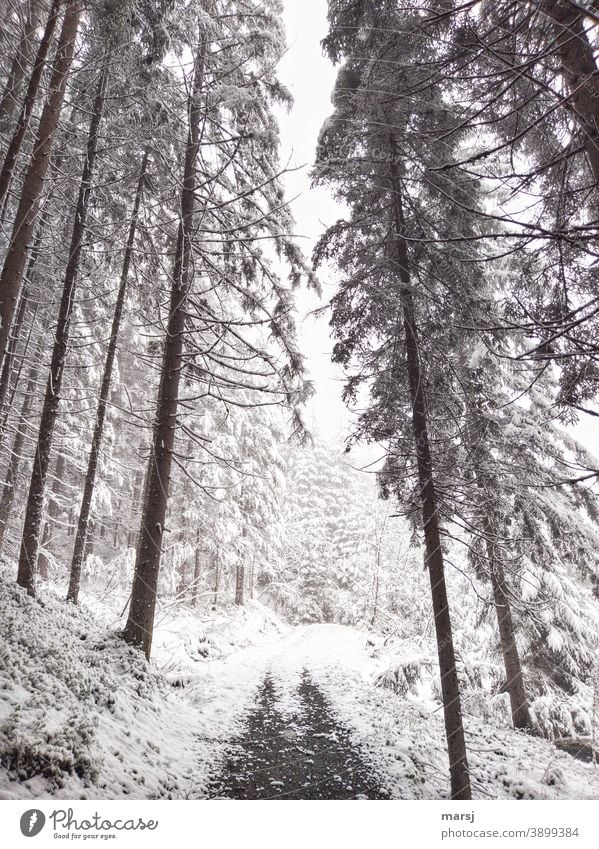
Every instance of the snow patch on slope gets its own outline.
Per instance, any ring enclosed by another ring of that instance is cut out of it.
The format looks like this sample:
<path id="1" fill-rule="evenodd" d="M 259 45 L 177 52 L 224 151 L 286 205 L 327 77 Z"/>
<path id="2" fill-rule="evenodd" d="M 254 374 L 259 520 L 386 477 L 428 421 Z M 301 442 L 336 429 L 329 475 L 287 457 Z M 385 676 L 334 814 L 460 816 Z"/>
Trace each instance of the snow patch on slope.
<path id="1" fill-rule="evenodd" d="M 203 795 L 211 776 L 220 766 L 218 741 L 233 735 L 242 722 L 244 705 L 251 702 L 261 672 L 240 662 L 232 679 L 223 678 L 217 665 L 205 663 L 202 646 L 209 646 L 212 656 L 223 657 L 255 639 L 277 636 L 283 628 L 271 614 L 256 607 L 211 616 L 197 616 L 188 611 L 162 619 L 156 633 L 156 660 L 148 665 L 140 652 L 127 646 L 105 623 L 114 624 L 114 609 L 93 603 L 93 614 L 86 598 L 81 609 L 66 605 L 58 587 L 43 584 L 43 599 L 32 599 L 14 584 L 13 574 L 0 575 L 0 698 L 0 798 L 191 798 Z M 180 686 L 200 666 L 205 670 L 200 682 L 189 690 Z"/>

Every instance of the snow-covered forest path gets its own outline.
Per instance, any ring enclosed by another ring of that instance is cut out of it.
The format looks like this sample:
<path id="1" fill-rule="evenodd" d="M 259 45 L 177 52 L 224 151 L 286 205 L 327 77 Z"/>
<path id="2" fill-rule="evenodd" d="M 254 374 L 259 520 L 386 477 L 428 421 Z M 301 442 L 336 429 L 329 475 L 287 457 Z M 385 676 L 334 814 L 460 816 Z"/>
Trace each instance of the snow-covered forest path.
<path id="1" fill-rule="evenodd" d="M 256 705 L 249 716 L 245 732 L 236 742 L 235 748 L 227 762 L 224 775 L 216 782 L 210 796 L 243 799 L 374 799 L 389 798 L 374 774 L 364 766 L 347 729 L 338 723 L 321 691 L 312 681 L 308 672 L 304 669 L 293 713 L 278 708 L 276 678 L 269 672 L 260 688 Z"/>
<path id="2" fill-rule="evenodd" d="M 188 798 L 323 799 L 447 798 L 448 781 L 443 721 L 435 678 L 434 647 L 405 641 L 389 644 L 366 631 L 338 624 L 285 625 L 260 607 L 248 607 L 236 617 L 225 616 L 200 638 L 191 636 L 191 620 L 180 620 L 160 627 L 158 656 L 170 655 L 186 633 L 187 650 L 174 659 L 180 670 L 170 681 L 181 685 L 177 702 L 196 728 L 195 765 L 189 771 Z M 598 779 L 591 768 L 560 752 L 549 742 L 510 730 L 507 719 L 491 723 L 468 713 L 465 728 L 470 747 L 470 761 L 477 798 L 589 798 Z M 406 679 L 402 692 L 381 683 Z M 192 657 L 199 644 L 202 657 Z"/>
<path id="3" fill-rule="evenodd" d="M 201 644 L 207 655 L 195 663 L 190 650 L 199 643 L 190 639 L 187 672 L 180 670 L 185 662 L 180 654 L 176 661 L 180 671 L 168 677 L 180 686 L 180 699 L 197 714 L 199 768 L 190 782 L 190 793 L 212 798 L 247 798 L 378 799 L 389 798 L 389 769 L 379 769 L 380 758 L 365 750 L 364 741 L 387 736 L 380 724 L 396 724 L 394 719 L 382 719 L 379 701 L 398 702 L 393 694 L 372 688 L 372 660 L 367 633 L 339 625 L 320 624 L 291 627 L 277 621 L 264 623 L 259 611 L 250 609 L 241 613 L 243 637 L 250 637 L 246 644 L 230 619 L 217 626 Z M 179 640 L 184 623 L 176 622 L 169 638 L 168 626 L 159 629 L 158 655 L 165 656 Z"/>
<path id="4" fill-rule="evenodd" d="M 334 799 L 447 799 L 449 783 L 443 721 L 432 641 L 385 637 L 342 624 L 289 625 L 259 603 L 203 611 L 166 607 L 158 613 L 153 662 L 149 665 L 115 633 L 113 605 L 65 606 L 62 594 L 48 583 L 43 606 L 18 589 L 13 581 L 0 580 L 0 645 L 7 647 L 0 654 L 0 748 L 6 758 L 0 765 L 0 799 L 133 799 L 279 798 Z M 465 728 L 475 797 L 506 799 L 599 799 L 599 773 L 591 763 L 580 762 L 547 740 L 511 730 L 501 693 L 482 716 L 476 687 L 466 688 Z"/>

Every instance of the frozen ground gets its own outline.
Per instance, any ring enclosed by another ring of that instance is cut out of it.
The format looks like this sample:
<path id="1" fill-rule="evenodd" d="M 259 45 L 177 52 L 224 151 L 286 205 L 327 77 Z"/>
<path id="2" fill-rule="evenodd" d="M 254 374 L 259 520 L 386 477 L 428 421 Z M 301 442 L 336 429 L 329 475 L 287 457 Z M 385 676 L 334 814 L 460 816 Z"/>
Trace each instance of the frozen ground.
<path id="1" fill-rule="evenodd" d="M 153 663 L 148 665 L 112 633 L 118 622 L 113 606 L 83 605 L 78 611 L 64 605 L 57 590 L 44 586 L 44 601 L 29 600 L 8 577 L 0 581 L 0 794 L 4 798 L 203 798 L 210 796 L 303 798 L 302 786 L 322 786 L 321 798 L 445 798 L 448 782 L 441 707 L 436 697 L 434 669 L 427 680 L 419 648 L 405 643 L 384 646 L 379 637 L 338 625 L 286 626 L 259 604 L 200 614 L 163 609 L 159 615 Z M 470 712 L 465 717 L 474 792 L 478 798 L 599 799 L 599 767 L 578 761 L 545 740 L 534 739 Z M 386 687 L 389 667 L 402 670 L 406 686 Z"/>

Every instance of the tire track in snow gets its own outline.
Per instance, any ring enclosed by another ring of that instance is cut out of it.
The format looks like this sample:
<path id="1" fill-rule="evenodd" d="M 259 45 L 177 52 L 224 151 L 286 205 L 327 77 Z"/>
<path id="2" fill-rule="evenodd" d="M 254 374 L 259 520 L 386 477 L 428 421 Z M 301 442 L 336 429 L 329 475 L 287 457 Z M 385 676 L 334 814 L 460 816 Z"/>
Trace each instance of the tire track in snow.
<path id="1" fill-rule="evenodd" d="M 208 795 L 213 798 L 258 799 L 384 799 L 389 797 L 378 778 L 364 765 L 348 731 L 338 723 L 322 693 L 304 669 L 296 695 L 296 711 L 280 710 L 277 689 L 272 676 L 267 674 L 259 690 L 255 706 L 248 716 L 246 729 L 234 744 L 221 777 L 212 784 Z"/>

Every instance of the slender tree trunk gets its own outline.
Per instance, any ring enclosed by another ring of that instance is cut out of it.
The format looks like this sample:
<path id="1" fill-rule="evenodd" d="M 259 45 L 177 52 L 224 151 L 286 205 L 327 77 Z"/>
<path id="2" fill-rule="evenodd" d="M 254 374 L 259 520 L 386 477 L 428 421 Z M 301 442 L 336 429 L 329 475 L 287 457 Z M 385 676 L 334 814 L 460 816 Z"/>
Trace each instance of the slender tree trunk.
<path id="1" fill-rule="evenodd" d="M 599 185 L 599 72 L 593 48 L 589 41 L 585 28 L 585 14 L 581 8 L 568 0 L 543 0 L 540 6 L 541 10 L 553 21 L 558 54 L 562 65 L 562 71 L 566 87 L 570 94 L 569 103 L 581 130 L 581 137 L 595 181 Z"/>
<path id="2" fill-rule="evenodd" d="M 101 74 L 93 107 L 88 136 L 86 155 L 79 192 L 65 277 L 45 398 L 43 408 L 26 510 L 23 538 L 20 555 L 17 582 L 31 595 L 35 595 L 35 567 L 38 555 L 40 526 L 42 520 L 44 496 L 52 443 L 59 403 L 79 266 L 86 228 L 87 215 L 98 142 L 99 129 L 105 100 L 109 65 L 107 61 Z"/>
<path id="3" fill-rule="evenodd" d="M 192 606 L 197 608 L 199 596 L 199 585 L 201 570 L 201 551 L 200 547 L 201 537 L 201 532 L 198 527 L 196 534 L 196 541 L 194 561 L 193 589 L 192 592 Z"/>
<path id="4" fill-rule="evenodd" d="M 7 350 L 3 360 L 0 372 L 0 447 L 3 441 L 5 430 L 19 380 L 23 361 L 27 354 L 33 330 L 34 322 L 38 308 L 37 304 L 28 321 L 29 327 L 29 333 L 23 349 L 21 364 L 17 366 L 15 360 L 20 336 L 29 302 L 29 291 L 38 257 L 43 227 L 43 222 L 41 222 L 29 258 L 23 286 L 19 295 L 17 311 L 12 324 Z"/>
<path id="5" fill-rule="evenodd" d="M 85 548 L 83 555 L 83 562 L 93 553 L 96 535 L 99 527 L 92 517 L 89 522 L 88 527 L 88 532 L 86 537 Z"/>
<path id="6" fill-rule="evenodd" d="M 500 560 L 495 556 L 494 547 L 490 538 L 486 542 L 490 568 L 490 577 L 505 669 L 513 723 L 515 728 L 531 731 L 532 727 L 529 706 L 519 654 L 516 642 L 514 629 L 504 571 Z"/>
<path id="7" fill-rule="evenodd" d="M 373 597 L 373 607 L 370 625 L 372 629 L 375 627 L 378 614 L 379 587 L 379 576 L 376 572 L 374 576 Z"/>
<path id="8" fill-rule="evenodd" d="M 218 549 L 216 550 L 214 561 L 215 574 L 214 585 L 214 589 L 213 610 L 217 607 L 219 598 L 220 582 L 220 566 Z"/>
<path id="9" fill-rule="evenodd" d="M 236 605 L 243 606 L 245 603 L 245 563 L 238 563 L 236 567 L 235 588 L 235 595 L 234 600 Z M 245 540 L 247 536 L 247 527 L 245 524 L 242 531 L 242 539 Z M 242 557 L 246 558 L 245 545 L 242 549 Z"/>
<path id="10" fill-rule="evenodd" d="M 116 550 L 118 546 L 119 535 L 120 529 L 120 525 L 119 518 L 122 505 L 122 499 L 118 500 L 116 515 L 114 519 L 113 534 L 112 546 Z"/>
<path id="11" fill-rule="evenodd" d="M 127 540 L 128 547 L 132 547 L 135 545 L 136 537 L 136 533 L 132 526 L 136 520 L 140 504 L 140 497 L 142 489 L 143 479 L 143 473 L 141 469 L 136 472 L 134 481 L 131 505 L 130 524 Z"/>
<path id="12" fill-rule="evenodd" d="M 41 355 L 40 349 L 34 363 L 30 369 L 23 402 L 18 422 L 7 474 L 0 500 L 0 551 L 1 551 L 9 519 L 22 460 L 23 445 L 26 434 L 39 374 L 39 359 Z"/>
<path id="13" fill-rule="evenodd" d="M 205 45 L 203 37 L 195 61 L 193 89 L 189 105 L 189 127 L 186 148 L 175 263 L 173 271 L 170 302 L 154 431 L 146 480 L 144 504 L 128 620 L 122 637 L 131 644 L 141 648 L 149 660 L 151 649 L 164 525 L 167 511 L 172 458 L 177 420 L 179 384 L 183 362 L 183 341 L 186 302 L 189 291 L 196 179 L 196 161 L 199 148 L 201 115 L 200 94 L 203 82 L 204 56 Z"/>
<path id="14" fill-rule="evenodd" d="M 506 688 L 509 695 L 513 724 L 515 728 L 531 731 L 533 727 L 529 710 L 529 705 L 520 658 L 516 641 L 508 590 L 499 543 L 500 532 L 491 501 L 497 488 L 491 473 L 486 468 L 484 444 L 488 441 L 488 429 L 486 421 L 481 417 L 474 403 L 472 403 L 466 421 L 466 432 L 474 468 L 474 480 L 481 495 L 484 514 L 482 525 L 488 562 L 488 574 L 492 589 L 501 647 L 506 677 Z M 476 387 L 472 382 L 468 388 L 473 394 L 477 391 Z"/>
<path id="15" fill-rule="evenodd" d="M 40 43 L 21 111 L 0 172 L 0 204 L 3 202 L 9 188 L 14 172 L 19 152 L 29 124 L 38 93 L 40 82 L 45 64 L 49 47 L 60 13 L 60 0 L 53 0 L 43 36 Z M 0 121 L 1 119 L 1 107 L 0 105 Z"/>
<path id="16" fill-rule="evenodd" d="M 424 379 L 420 358 L 417 325 L 412 293 L 402 200 L 402 188 L 395 164 L 398 160 L 394 142 L 392 140 L 392 185 L 395 238 L 395 259 L 400 282 L 400 298 L 403 316 L 408 376 L 412 406 L 412 424 L 420 488 L 425 548 L 425 563 L 429 572 L 436 634 L 451 782 L 451 799 L 471 799 L 470 781 L 462 717 L 460 691 L 453 640 L 453 633 L 446 587 L 432 456 L 429 441 Z"/>
<path id="17" fill-rule="evenodd" d="M 14 113 L 19 97 L 19 92 L 32 51 L 35 34 L 43 4 L 42 0 L 31 0 L 28 4 L 28 12 L 9 73 L 8 80 L 0 101 L 0 126 L 8 124 Z"/>
<path id="18" fill-rule="evenodd" d="M 20 335 L 28 305 L 28 289 L 24 286 L 21 292 L 15 318 L 12 326 L 6 354 L 3 360 L 0 375 L 0 445 L 2 444 L 10 406 L 5 410 L 6 395 L 12 393 L 16 385 L 18 370 L 15 366 L 15 359 Z"/>
<path id="19" fill-rule="evenodd" d="M 49 85 L 49 95 L 41 115 L 33 151 L 24 180 L 9 246 L 0 278 L 0 358 L 5 351 L 27 260 L 27 248 L 31 239 L 38 212 L 38 206 L 49 164 L 51 152 L 61 112 L 69 71 L 72 63 L 82 5 L 81 0 L 68 0 Z"/>
<path id="20" fill-rule="evenodd" d="M 238 564 L 236 568 L 236 579 L 235 602 L 236 605 L 243 606 L 245 602 L 245 568 L 243 564 Z"/>
<path id="21" fill-rule="evenodd" d="M 103 433 L 121 322 L 126 297 L 130 266 L 134 248 L 141 199 L 149 155 L 147 149 L 143 156 L 125 251 L 119 286 L 113 317 L 110 337 L 101 385 L 95 424 L 85 480 L 71 567 L 67 600 L 77 604 L 84 551 Z"/>
<path id="22" fill-rule="evenodd" d="M 59 496 L 65 474 L 65 470 L 66 464 L 64 455 L 62 452 L 58 454 L 55 467 L 53 483 L 49 495 L 47 509 L 47 517 L 44 527 L 41 544 L 38 557 L 38 570 L 41 577 L 47 580 L 49 563 L 46 553 L 50 544 L 52 535 L 52 530 L 58 519 L 60 512 Z"/>

